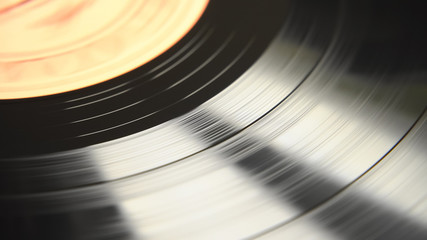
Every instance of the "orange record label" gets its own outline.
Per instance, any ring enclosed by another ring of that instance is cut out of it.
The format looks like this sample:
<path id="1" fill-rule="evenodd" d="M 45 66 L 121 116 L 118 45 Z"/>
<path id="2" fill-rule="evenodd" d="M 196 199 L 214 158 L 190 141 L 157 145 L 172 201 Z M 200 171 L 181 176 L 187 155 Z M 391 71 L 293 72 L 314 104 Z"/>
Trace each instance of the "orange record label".
<path id="1" fill-rule="evenodd" d="M 207 6 L 208 0 L 66 0 L 6 0 L 0 2 L 0 99 L 12 99 L 42 96 L 65 92 L 82 88 L 102 82 L 130 71 L 151 60 L 167 50 L 178 41 L 194 26 Z"/>

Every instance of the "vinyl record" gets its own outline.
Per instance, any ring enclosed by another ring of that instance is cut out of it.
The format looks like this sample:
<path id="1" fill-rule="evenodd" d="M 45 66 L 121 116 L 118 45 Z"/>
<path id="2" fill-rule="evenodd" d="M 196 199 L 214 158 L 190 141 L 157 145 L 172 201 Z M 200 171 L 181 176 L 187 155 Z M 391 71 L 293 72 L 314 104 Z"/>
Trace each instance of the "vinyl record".
<path id="1" fill-rule="evenodd" d="M 427 239 L 427 130 L 425 109 L 427 104 L 427 35 L 424 30 L 427 22 L 421 3 L 415 1 L 289 0 L 239 1 L 129 1 L 118 3 L 114 1 L 73 1 L 68 8 L 45 1 L 0 5 L 0 19 L 21 14 L 32 6 L 45 9 L 52 4 L 55 14 L 49 15 L 40 10 L 33 16 L 48 21 L 72 21 L 67 26 L 70 38 L 52 37 L 52 42 L 36 37 L 32 46 L 29 40 L 1 40 L 10 47 L 0 47 L 0 72 L 4 78 L 0 83 L 0 227 L 5 239 L 322 239 Z M 0 24 L 1 36 L 38 36 L 38 29 L 13 31 L 6 21 Z M 73 52 L 91 48 L 92 55 L 79 55 L 82 66 L 60 61 Z M 93 32 L 74 33 L 79 17 L 88 15 Z M 114 32 L 115 40 L 105 48 L 97 43 Z M 61 77 L 55 77 L 42 66 L 42 62 Z M 83 59 L 98 65 L 84 65 Z M 103 59 L 102 64 L 92 59 Z"/>

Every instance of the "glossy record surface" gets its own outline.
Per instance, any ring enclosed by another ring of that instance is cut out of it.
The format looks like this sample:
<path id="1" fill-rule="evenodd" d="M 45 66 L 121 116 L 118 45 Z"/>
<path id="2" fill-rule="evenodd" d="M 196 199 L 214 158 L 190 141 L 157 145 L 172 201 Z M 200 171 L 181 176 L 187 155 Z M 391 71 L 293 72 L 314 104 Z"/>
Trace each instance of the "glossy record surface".
<path id="1" fill-rule="evenodd" d="M 166 54 L 127 76 L 137 76 L 161 61 L 176 56 L 164 74 L 164 85 L 145 85 L 158 88 L 160 102 L 133 101 L 142 98 L 144 91 L 136 89 L 144 80 L 130 80 L 126 77 L 81 91 L 28 101 L 1 101 L 2 113 L 14 113 L 33 108 L 38 109 L 18 115 L 33 114 L 49 131 L 39 132 L 39 126 L 12 121 L 13 117 L 1 118 L 8 137 L 16 139 L 5 141 L 0 163 L 2 230 L 14 239 L 239 239 L 247 238 L 278 239 L 421 239 L 427 238 L 426 172 L 426 61 L 425 35 L 420 32 L 424 19 L 420 6 L 410 1 L 391 3 L 383 1 L 307 1 L 244 1 L 234 4 L 212 1 L 194 30 L 176 46 L 176 52 L 190 50 L 189 55 Z M 189 86 L 188 92 L 170 92 L 180 75 L 168 73 L 187 60 L 189 70 L 180 72 L 185 80 L 197 69 L 204 69 Z M 219 84 L 198 96 L 194 83 Z M 136 124 L 128 128 L 114 120 Z M 215 48 L 201 47 L 210 40 Z M 18 137 L 17 131 L 23 127 L 25 136 Z M 135 106 L 135 111 L 124 113 L 128 106 Z M 92 140 L 84 134 L 97 132 Z M 197 61 L 198 57 L 212 60 Z M 91 110 L 77 112 L 85 107 Z M 153 112 L 144 115 L 151 107 Z"/>

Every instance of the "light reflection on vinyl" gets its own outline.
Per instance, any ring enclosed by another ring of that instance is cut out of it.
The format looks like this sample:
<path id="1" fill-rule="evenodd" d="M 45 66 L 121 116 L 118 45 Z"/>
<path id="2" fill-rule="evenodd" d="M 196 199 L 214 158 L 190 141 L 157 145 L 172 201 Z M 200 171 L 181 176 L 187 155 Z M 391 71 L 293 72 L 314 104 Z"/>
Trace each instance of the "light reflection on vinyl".
<path id="1" fill-rule="evenodd" d="M 0 231 L 10 239 L 294 239 L 427 239 L 427 125 L 425 109 L 427 104 L 427 60 L 426 36 L 420 31 L 425 25 L 425 14 L 416 2 L 391 3 L 387 1 L 334 1 L 298 0 L 232 1 L 212 0 L 207 4 L 200 1 L 189 31 L 172 46 L 141 66 L 108 81 L 77 90 L 38 98 L 0 100 L 0 213 Z"/>

